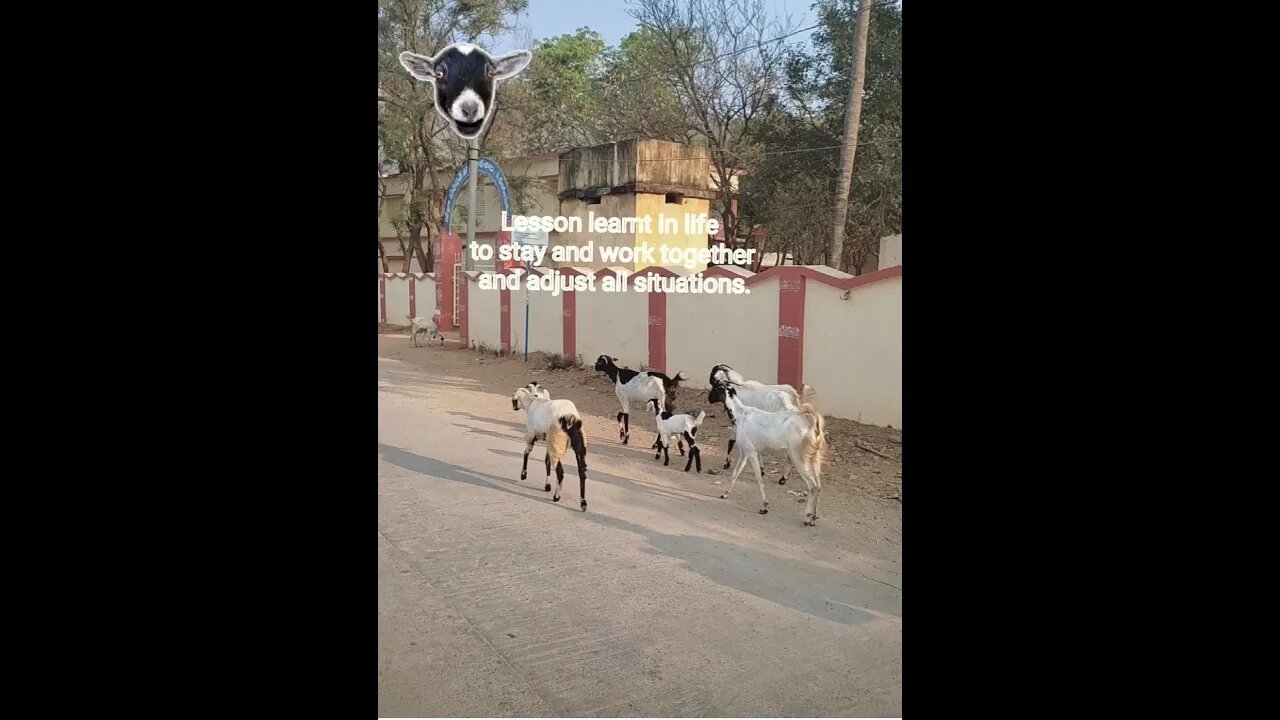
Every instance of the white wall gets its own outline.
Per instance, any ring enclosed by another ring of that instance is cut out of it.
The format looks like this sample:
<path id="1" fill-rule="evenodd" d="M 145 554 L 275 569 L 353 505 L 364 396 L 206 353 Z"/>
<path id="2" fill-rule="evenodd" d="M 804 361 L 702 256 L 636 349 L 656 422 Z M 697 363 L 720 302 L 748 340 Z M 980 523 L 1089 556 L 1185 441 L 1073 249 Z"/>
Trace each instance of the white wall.
<path id="1" fill-rule="evenodd" d="M 404 318 L 409 312 L 409 283 L 407 279 L 393 276 L 386 278 L 387 304 L 387 323 L 394 325 L 407 325 L 409 322 Z"/>
<path id="2" fill-rule="evenodd" d="M 530 307 L 529 350 L 550 353 L 561 353 L 563 349 L 563 295 L 553 296 L 550 292 L 534 291 L 529 293 Z M 513 293 L 513 310 L 512 315 L 513 335 L 521 336 L 524 331 L 524 290 Z M 518 352 L 523 352 L 523 343 L 512 346 Z"/>
<path id="3" fill-rule="evenodd" d="M 878 256 L 878 269 L 884 269 L 902 264 L 902 234 L 882 238 L 880 242 Z"/>
<path id="4" fill-rule="evenodd" d="M 468 330 L 469 340 L 477 346 L 482 342 L 488 345 L 491 350 L 501 348 L 499 308 L 500 304 L 500 291 L 496 289 L 482 290 L 477 280 L 468 280 Z"/>
<path id="5" fill-rule="evenodd" d="M 631 289 L 624 293 L 604 293 L 599 290 L 601 279 L 596 277 L 597 291 L 580 293 L 576 300 L 576 349 L 588 365 L 593 364 L 598 356 L 605 355 L 618 358 L 619 365 L 637 369 L 648 363 L 648 293 L 638 293 Z"/>
<path id="6" fill-rule="evenodd" d="M 415 290 L 416 310 L 418 316 L 427 317 L 431 317 L 435 304 L 435 298 L 436 284 L 434 280 L 424 274 L 415 280 L 416 284 Z"/>
<path id="7" fill-rule="evenodd" d="M 708 388 L 707 380 L 713 365 L 727 363 L 747 378 L 769 384 L 777 383 L 778 349 L 777 327 L 779 318 L 778 281 L 772 278 L 749 288 L 752 293 L 739 295 L 683 294 L 669 294 L 667 298 L 667 374 L 683 371 L 690 387 Z"/>
<path id="8" fill-rule="evenodd" d="M 845 291 L 817 282 L 806 283 L 803 381 L 813 386 L 816 394 L 815 404 L 822 413 L 875 425 L 902 428 L 901 403 L 902 388 L 901 275 L 851 289 L 849 300 L 840 299 Z"/>

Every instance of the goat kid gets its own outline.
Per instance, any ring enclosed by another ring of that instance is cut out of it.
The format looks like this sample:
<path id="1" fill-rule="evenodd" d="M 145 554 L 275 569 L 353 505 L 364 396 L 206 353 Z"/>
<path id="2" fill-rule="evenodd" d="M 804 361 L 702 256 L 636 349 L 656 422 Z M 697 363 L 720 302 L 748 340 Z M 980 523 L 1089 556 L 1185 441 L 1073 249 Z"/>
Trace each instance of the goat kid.
<path id="1" fill-rule="evenodd" d="M 761 472 L 759 452 L 763 450 L 786 450 L 791 465 L 800 473 L 808 488 L 804 525 L 814 526 L 818 518 L 821 489 L 821 461 L 826 448 L 823 417 L 809 403 L 802 404 L 799 411 L 786 411 L 772 412 L 746 406 L 738 398 L 738 389 L 732 385 L 721 384 L 713 388 L 708 395 L 708 403 L 725 403 L 735 416 L 735 436 L 740 454 L 733 470 L 729 487 L 720 497 L 727 498 L 746 464 L 750 461 L 756 476 L 762 499 L 761 515 L 768 513 L 768 503 Z"/>
<path id="2" fill-rule="evenodd" d="M 475 45 L 467 43 L 457 43 L 447 46 L 432 58 L 403 51 L 399 56 L 400 63 L 415 79 L 433 84 L 435 91 L 435 109 L 450 125 L 458 136 L 468 139 L 479 137 L 494 114 L 498 81 L 512 78 L 526 68 L 533 56 L 528 50 L 519 50 L 497 58 Z"/>
<path id="3" fill-rule="evenodd" d="M 614 381 L 615 393 L 622 408 L 616 417 L 619 424 L 619 436 L 623 446 L 629 443 L 629 411 L 632 403 L 646 403 L 650 400 L 658 400 L 663 403 L 662 410 L 669 410 L 674 406 L 675 390 L 685 378 L 679 371 L 673 379 L 658 371 L 637 371 L 616 365 L 618 359 L 605 355 L 600 355 L 593 368 L 603 373 Z M 683 455 L 683 444 L 679 449 Z"/>
<path id="4" fill-rule="evenodd" d="M 551 490 L 550 478 L 553 462 L 556 473 L 556 488 L 552 498 L 553 502 L 559 502 L 564 475 L 561 460 L 571 446 L 576 458 L 580 485 L 581 509 L 585 512 L 587 508 L 585 489 L 587 464 L 581 417 L 573 403 L 566 399 L 552 400 L 548 391 L 534 382 L 516 390 L 512 397 L 513 410 L 525 409 L 526 413 L 526 449 L 522 459 L 521 481 L 526 480 L 528 459 L 537 440 L 545 439 L 546 449 L 545 466 L 547 475 L 544 492 Z"/>
<path id="5" fill-rule="evenodd" d="M 649 407 L 654 412 L 658 435 L 655 444 L 656 449 L 655 460 L 665 456 L 663 466 L 669 465 L 669 445 L 666 441 L 676 435 L 689 443 L 689 455 L 684 471 L 688 472 L 691 466 L 696 462 L 697 473 L 701 473 L 700 449 L 697 445 L 695 437 L 698 428 L 706 418 L 706 412 L 702 410 L 696 412 L 674 413 L 662 410 L 657 400 L 649 399 Z"/>

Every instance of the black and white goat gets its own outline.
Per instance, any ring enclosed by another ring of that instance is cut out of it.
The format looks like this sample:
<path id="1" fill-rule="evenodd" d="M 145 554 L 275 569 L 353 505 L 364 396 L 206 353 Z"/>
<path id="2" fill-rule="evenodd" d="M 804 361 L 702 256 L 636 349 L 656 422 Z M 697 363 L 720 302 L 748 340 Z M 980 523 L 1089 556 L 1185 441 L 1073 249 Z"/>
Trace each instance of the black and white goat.
<path id="1" fill-rule="evenodd" d="M 547 477 L 544 491 L 551 491 L 550 477 L 553 464 L 555 468 L 557 481 L 552 500 L 557 503 L 560 499 L 564 473 L 561 460 L 571 446 L 576 458 L 580 485 L 581 509 L 585 512 L 587 508 L 587 501 L 585 497 L 586 465 L 586 451 L 582 428 L 581 416 L 572 402 L 564 399 L 552 400 L 548 391 L 535 382 L 516 390 L 512 397 L 513 410 L 525 409 L 526 413 L 526 449 L 524 453 L 520 480 L 526 480 L 528 459 L 536 441 L 544 438 L 547 452 L 545 459 Z"/>
<path id="2" fill-rule="evenodd" d="M 750 461 L 757 478 L 762 500 L 761 514 L 768 513 L 768 503 L 761 471 L 759 451 L 785 450 L 791 464 L 806 482 L 808 489 L 804 525 L 817 525 L 821 487 L 821 463 L 826 446 L 823 418 L 811 404 L 803 403 L 798 411 L 771 412 L 747 406 L 738 399 L 738 389 L 730 384 L 718 384 L 708 394 L 708 403 L 725 403 L 735 416 L 735 437 L 740 454 L 733 470 L 729 487 L 720 497 L 727 498 L 746 464 Z"/>
<path id="3" fill-rule="evenodd" d="M 706 412 L 702 410 L 683 413 L 674 413 L 660 409 L 658 400 L 649 399 L 649 407 L 654 412 L 658 435 L 654 446 L 657 450 L 655 460 L 664 457 L 663 466 L 669 465 L 669 439 L 674 436 L 681 438 L 689 444 L 688 460 L 683 471 L 688 472 L 691 466 L 696 463 L 697 472 L 701 473 L 700 450 L 697 445 L 695 437 L 698 428 L 706 418 Z"/>
<path id="4" fill-rule="evenodd" d="M 435 93 L 435 107 L 438 113 L 448 121 L 456 134 L 467 139 L 473 139 L 481 135 L 487 122 L 494 116 L 497 83 L 520 73 L 530 62 L 532 55 L 528 50 L 520 50 L 495 58 L 478 46 L 466 42 L 447 46 L 432 58 L 403 51 L 399 56 L 400 63 L 417 80 L 433 83 Z"/>
<path id="5" fill-rule="evenodd" d="M 772 412 L 785 411 L 799 411 L 802 404 L 812 403 L 814 393 L 813 387 L 803 383 L 801 392 L 797 392 L 791 385 L 785 384 L 768 385 L 752 380 L 748 380 L 725 364 L 716 364 L 710 374 L 709 383 L 712 388 L 721 385 L 733 385 L 738 392 L 738 398 L 744 405 Z M 731 435 L 726 455 L 726 459 L 722 469 L 729 469 L 735 440 Z M 783 473 L 778 483 L 785 485 L 790 468 L 789 460 L 784 459 Z M 725 408 L 731 422 L 735 420 L 732 412 L 726 404 Z"/>
<path id="6" fill-rule="evenodd" d="M 651 399 L 662 401 L 662 410 L 668 410 L 674 407 L 675 391 L 679 384 L 686 379 L 679 371 L 673 379 L 658 371 L 638 371 L 616 365 L 617 359 L 606 355 L 600 355 L 593 368 L 603 373 L 614 381 L 615 394 L 619 401 L 621 409 L 617 416 L 619 427 L 619 436 L 623 446 L 629 443 L 629 411 L 632 403 L 645 404 Z M 683 453 L 682 443 L 679 450 Z"/>

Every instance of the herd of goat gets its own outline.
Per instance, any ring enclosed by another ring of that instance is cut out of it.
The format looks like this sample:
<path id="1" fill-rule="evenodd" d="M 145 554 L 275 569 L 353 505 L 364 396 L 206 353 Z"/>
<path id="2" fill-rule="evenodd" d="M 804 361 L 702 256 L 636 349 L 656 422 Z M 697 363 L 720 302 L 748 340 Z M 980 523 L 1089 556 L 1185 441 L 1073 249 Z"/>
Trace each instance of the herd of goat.
<path id="1" fill-rule="evenodd" d="M 720 498 L 727 498 L 744 468 L 750 462 L 758 484 L 762 500 L 761 515 L 769 512 L 759 453 L 781 451 L 785 459 L 781 484 L 785 484 L 792 469 L 800 475 L 808 488 L 804 525 L 817 525 L 821 492 L 821 465 L 826 446 L 823 417 L 812 405 L 813 389 L 805 383 L 799 391 L 789 385 L 769 385 L 746 379 L 726 364 L 717 364 L 710 372 L 708 404 L 722 404 L 734 428 L 723 469 L 728 469 L 734 448 L 738 450 L 729 485 Z M 657 370 L 639 371 L 617 365 L 617 358 L 601 355 L 593 368 L 611 378 L 620 407 L 617 416 L 619 439 L 624 446 L 630 441 L 630 409 L 642 407 L 653 416 L 657 437 L 650 449 L 668 465 L 670 441 L 674 437 L 680 454 L 689 453 L 684 470 L 702 470 L 701 454 L 695 437 L 707 413 L 703 410 L 679 413 L 674 410 L 676 388 L 687 379 L 679 372 L 672 378 Z M 529 455 L 538 439 L 546 443 L 544 491 L 551 491 L 551 472 L 555 469 L 556 485 L 552 500 L 559 502 L 564 473 L 561 461 L 572 447 L 577 462 L 582 510 L 586 511 L 586 454 L 582 417 L 571 400 L 551 398 L 547 390 L 534 382 L 513 392 L 512 409 L 526 411 L 525 449 L 520 478 L 526 480 Z"/>

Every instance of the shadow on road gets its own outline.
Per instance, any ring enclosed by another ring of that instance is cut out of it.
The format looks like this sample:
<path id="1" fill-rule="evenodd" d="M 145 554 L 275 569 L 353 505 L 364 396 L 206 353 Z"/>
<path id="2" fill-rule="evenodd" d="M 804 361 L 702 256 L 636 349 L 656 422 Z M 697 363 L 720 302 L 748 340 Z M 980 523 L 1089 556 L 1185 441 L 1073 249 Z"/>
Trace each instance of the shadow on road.
<path id="1" fill-rule="evenodd" d="M 646 539 L 650 546 L 646 551 L 680 560 L 690 570 L 714 582 L 815 617 L 844 624 L 864 624 L 884 615 L 901 618 L 901 597 L 884 585 L 852 572 L 847 573 L 784 558 L 737 544 L 699 536 L 667 534 L 598 512 L 593 508 L 582 514 L 574 501 L 566 505 L 567 496 L 563 496 L 559 507 L 600 525 L 634 533 Z M 384 461 L 415 473 L 515 495 L 526 499 L 549 503 L 549 497 L 537 486 L 526 491 L 513 480 L 475 471 L 380 443 L 379 451 Z M 589 470 L 588 483 L 601 482 L 686 501 L 689 497 L 657 489 L 640 482 Z M 565 463 L 565 489 L 577 490 L 576 469 Z M 542 464 L 533 462 L 537 449 L 530 461 L 530 481 L 537 483 L 533 468 L 542 469 Z M 814 529 L 814 551 L 821 551 L 820 529 Z M 523 454 L 492 450 L 496 453 L 520 458 Z"/>

